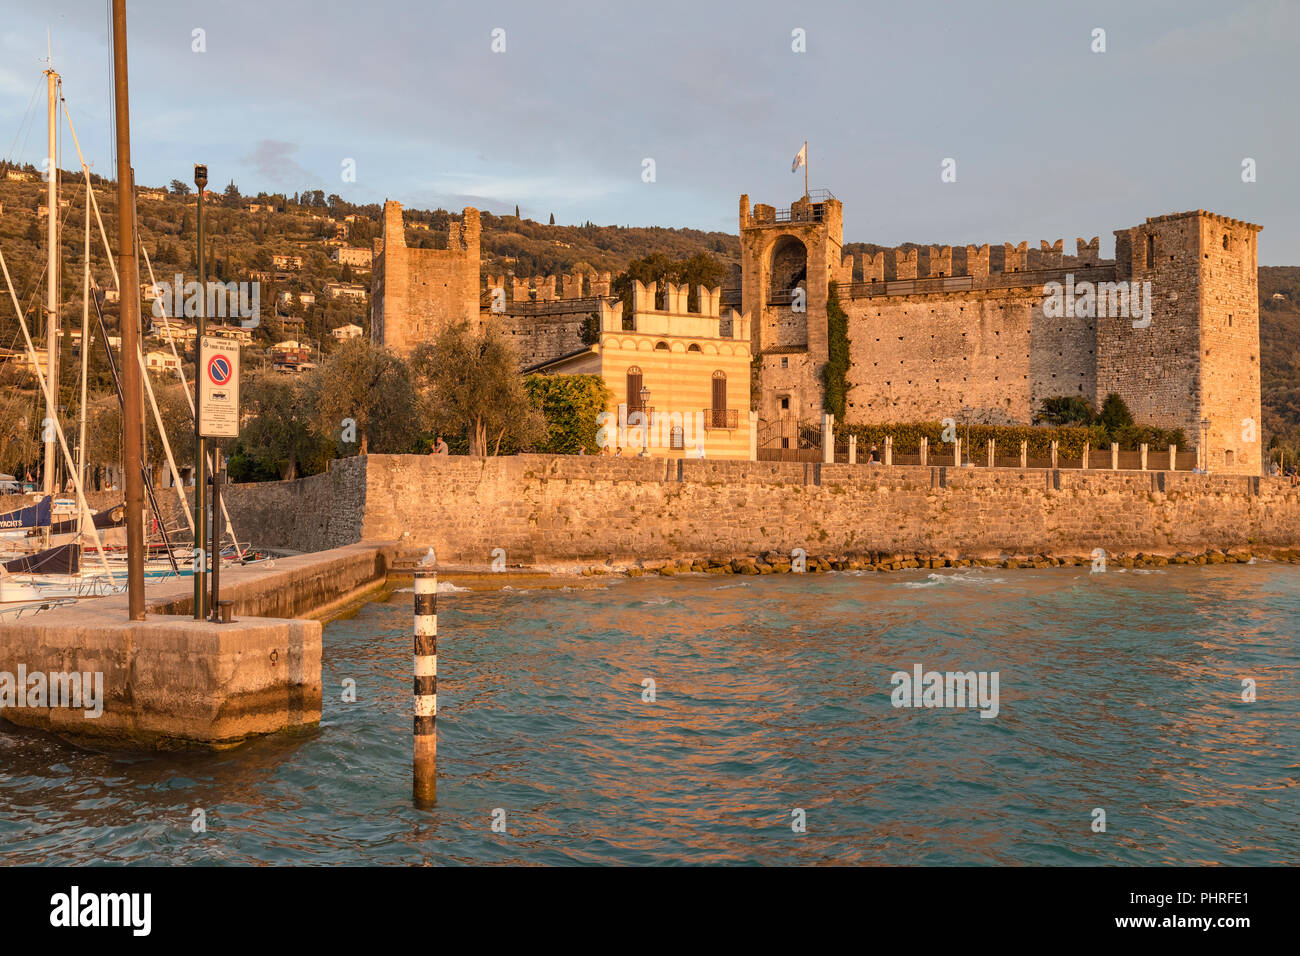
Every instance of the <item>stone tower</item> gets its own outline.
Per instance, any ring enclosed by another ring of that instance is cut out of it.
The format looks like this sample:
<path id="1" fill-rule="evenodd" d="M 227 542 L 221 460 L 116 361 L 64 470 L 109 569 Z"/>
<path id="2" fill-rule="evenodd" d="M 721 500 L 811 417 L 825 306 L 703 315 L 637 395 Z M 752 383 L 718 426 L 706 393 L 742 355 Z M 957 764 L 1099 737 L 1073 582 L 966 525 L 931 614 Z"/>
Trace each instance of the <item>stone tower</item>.
<path id="1" fill-rule="evenodd" d="M 480 222 L 478 210 L 468 207 L 463 210 L 462 221 L 449 224 L 446 249 L 413 249 L 406 246 L 401 203 L 386 200 L 384 208 L 382 241 L 376 243 L 377 254 L 373 268 L 371 339 L 377 344 L 407 351 L 422 342 L 433 340 L 443 327 L 463 321 L 474 323 L 478 321 L 480 298 Z"/>
<path id="2" fill-rule="evenodd" d="M 822 412 L 821 372 L 828 359 L 827 317 L 826 310 L 829 283 L 841 268 L 842 204 L 824 190 L 795 201 L 788 210 L 777 210 L 768 205 L 756 204 L 751 211 L 748 194 L 740 197 L 739 214 L 742 266 L 742 311 L 752 316 L 752 352 L 759 357 L 759 418 L 765 421 L 819 419 Z"/>
<path id="3" fill-rule="evenodd" d="M 1111 391 L 1123 396 L 1136 421 L 1165 428 L 1183 428 L 1188 444 L 1202 445 L 1212 471 L 1259 474 L 1262 465 L 1257 257 L 1258 226 L 1199 210 L 1147 219 L 1143 225 L 1116 231 L 1116 279 L 1140 290 L 1143 282 L 1151 282 L 1150 326 L 1136 327 L 1132 318 L 1097 316 L 1097 399 L 1100 404 Z"/>

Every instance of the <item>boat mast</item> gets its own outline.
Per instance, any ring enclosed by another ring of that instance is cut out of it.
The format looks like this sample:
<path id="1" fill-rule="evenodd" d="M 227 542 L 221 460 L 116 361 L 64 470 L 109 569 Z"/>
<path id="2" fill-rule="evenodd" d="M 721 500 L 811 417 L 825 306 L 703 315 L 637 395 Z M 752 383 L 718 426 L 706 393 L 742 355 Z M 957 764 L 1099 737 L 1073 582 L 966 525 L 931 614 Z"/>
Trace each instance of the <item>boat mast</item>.
<path id="1" fill-rule="evenodd" d="M 85 483 L 85 447 L 88 358 L 90 337 L 89 323 L 90 267 L 91 229 L 90 231 L 92 208 L 91 198 L 92 184 L 87 181 L 83 262 L 83 318 L 81 344 L 81 368 L 77 469 L 81 482 Z"/>
<path id="2" fill-rule="evenodd" d="M 143 509 L 144 490 L 143 473 L 143 399 L 140 362 L 140 288 L 135 248 L 134 187 L 130 153 L 129 97 L 125 0 L 113 0 L 112 10 L 117 148 L 117 167 L 119 254 L 121 264 L 120 323 L 124 410 L 123 444 L 126 524 L 128 555 L 128 594 L 129 618 L 134 621 L 145 619 Z"/>
<path id="3" fill-rule="evenodd" d="M 57 259 L 58 241 L 57 92 L 59 75 L 54 71 L 51 58 L 49 67 L 45 72 L 47 79 L 48 113 L 47 220 L 47 316 L 46 321 L 47 373 L 54 405 L 47 405 L 46 418 L 42 430 L 44 449 L 43 492 L 47 495 L 54 493 L 55 446 L 49 421 L 58 417 L 58 283 L 59 273 Z"/>

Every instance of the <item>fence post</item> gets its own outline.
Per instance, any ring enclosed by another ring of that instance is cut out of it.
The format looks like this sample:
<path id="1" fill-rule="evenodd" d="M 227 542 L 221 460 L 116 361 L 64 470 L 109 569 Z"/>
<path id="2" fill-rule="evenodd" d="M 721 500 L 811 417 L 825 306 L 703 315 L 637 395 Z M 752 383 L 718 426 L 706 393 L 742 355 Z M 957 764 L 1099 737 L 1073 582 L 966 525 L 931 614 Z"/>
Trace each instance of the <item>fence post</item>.
<path id="1" fill-rule="evenodd" d="M 927 464 L 928 456 L 928 438 L 923 436 L 920 440 L 920 463 L 923 467 Z"/>
<path id="2" fill-rule="evenodd" d="M 1177 444 L 1170 444 L 1169 449 L 1169 471 L 1177 471 Z"/>
<path id="3" fill-rule="evenodd" d="M 987 453 L 987 467 L 991 468 L 995 467 L 996 456 L 996 440 L 991 438 L 988 440 Z"/>
<path id="4" fill-rule="evenodd" d="M 1086 442 L 1083 447 L 1081 465 L 1081 469 L 1085 470 L 1089 469 L 1090 459 L 1090 443 Z"/>
<path id="5" fill-rule="evenodd" d="M 857 440 L 856 435 L 850 434 L 848 441 L 848 464 L 856 464 L 856 450 Z"/>
<path id="6" fill-rule="evenodd" d="M 886 435 L 884 442 L 884 466 L 892 466 L 892 436 Z"/>
<path id="7" fill-rule="evenodd" d="M 1148 443 L 1141 443 L 1140 448 L 1140 456 L 1141 470 L 1146 471 L 1148 468 Z"/>
<path id="8" fill-rule="evenodd" d="M 959 437 L 954 440 L 954 467 L 960 468 L 962 464 L 962 439 Z"/>
<path id="9" fill-rule="evenodd" d="M 1051 467 L 1055 470 L 1058 466 L 1058 450 L 1059 444 L 1057 440 L 1052 440 L 1050 448 L 1050 455 Z"/>
<path id="10" fill-rule="evenodd" d="M 823 464 L 834 464 L 834 416 L 828 413 L 823 413 L 822 421 Z"/>
<path id="11" fill-rule="evenodd" d="M 1023 469 L 1027 468 L 1028 452 L 1028 444 L 1027 440 L 1022 440 L 1020 448 L 1020 467 Z"/>
<path id="12" fill-rule="evenodd" d="M 1111 470 L 1118 470 L 1118 458 L 1119 448 L 1118 443 L 1112 442 L 1111 445 Z"/>
<path id="13" fill-rule="evenodd" d="M 423 810 L 436 804 L 437 620 L 436 602 L 437 594 L 436 558 L 432 547 L 414 571 L 414 658 L 414 726 L 413 792 L 415 805 Z"/>

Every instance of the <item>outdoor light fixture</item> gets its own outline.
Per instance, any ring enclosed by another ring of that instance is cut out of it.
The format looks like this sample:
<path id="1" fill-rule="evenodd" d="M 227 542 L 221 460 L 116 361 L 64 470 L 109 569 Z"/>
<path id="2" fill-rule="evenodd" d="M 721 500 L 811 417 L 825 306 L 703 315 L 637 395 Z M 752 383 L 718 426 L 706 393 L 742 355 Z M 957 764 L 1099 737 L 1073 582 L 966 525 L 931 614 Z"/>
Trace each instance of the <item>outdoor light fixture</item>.
<path id="1" fill-rule="evenodd" d="M 206 164 L 195 164 L 194 169 L 194 181 L 197 187 L 201 190 L 205 189 L 208 181 L 208 170 Z"/>

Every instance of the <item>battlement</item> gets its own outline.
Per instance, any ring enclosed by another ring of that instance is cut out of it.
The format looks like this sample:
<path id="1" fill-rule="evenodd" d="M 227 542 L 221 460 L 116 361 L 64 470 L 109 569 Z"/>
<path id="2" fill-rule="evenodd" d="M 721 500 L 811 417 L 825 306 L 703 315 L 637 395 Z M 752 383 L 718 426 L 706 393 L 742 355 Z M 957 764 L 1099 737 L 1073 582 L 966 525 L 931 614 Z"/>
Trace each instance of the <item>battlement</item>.
<path id="1" fill-rule="evenodd" d="M 1099 258 L 1099 236 L 1089 240 L 1076 238 L 1077 254 L 1071 263 L 1063 253 L 1064 242 L 1061 238 L 1052 243 L 1040 239 L 1039 249 L 1031 249 L 1028 243 L 973 246 L 935 246 L 887 249 L 859 255 L 861 280 L 851 280 L 854 256 L 845 257 L 837 273 L 840 281 L 852 287 L 847 294 L 854 294 L 872 283 L 895 283 L 909 280 L 954 279 L 969 278 L 969 282 L 947 284 L 952 288 L 1006 288 L 1008 274 L 1025 273 L 1024 282 L 1030 286 L 1043 278 L 1029 273 L 1053 272 L 1065 268 L 1091 268 L 1112 264 Z M 936 291 L 941 288 L 918 282 L 913 291 Z M 906 290 L 899 286 L 897 294 L 906 294 Z"/>
<path id="2" fill-rule="evenodd" d="M 567 274 L 526 277 L 519 277 L 512 275 L 488 275 L 484 277 L 483 297 L 490 297 L 494 290 L 501 289 L 507 293 L 507 300 L 514 305 L 532 303 L 575 302 L 575 308 L 578 301 L 611 295 L 612 277 L 611 272 L 593 273 L 574 272 Z"/>
<path id="3" fill-rule="evenodd" d="M 665 286 L 665 308 L 656 308 L 657 283 L 644 284 L 634 279 L 633 304 L 630 328 L 625 327 L 622 301 L 605 299 L 599 303 L 601 332 L 633 332 L 643 334 L 706 339 L 733 339 L 749 342 L 751 331 L 749 314 L 730 309 L 723 316 L 721 308 L 721 287 L 698 286 L 699 312 L 688 309 L 689 285 L 669 283 Z"/>
<path id="4" fill-rule="evenodd" d="M 810 222 L 822 222 L 832 219 L 838 220 L 842 218 L 842 205 L 829 190 L 822 188 L 809 191 L 808 195 L 796 199 L 788 208 L 779 209 L 767 204 L 754 204 L 751 209 L 748 193 L 740 196 L 740 228 L 787 226 L 791 223 Z"/>
<path id="5" fill-rule="evenodd" d="M 1154 217 L 1149 217 L 1145 221 L 1148 225 L 1193 217 L 1204 217 L 1228 226 L 1248 229 L 1255 232 L 1262 231 L 1263 226 L 1198 209 L 1179 213 L 1175 213 Z"/>

